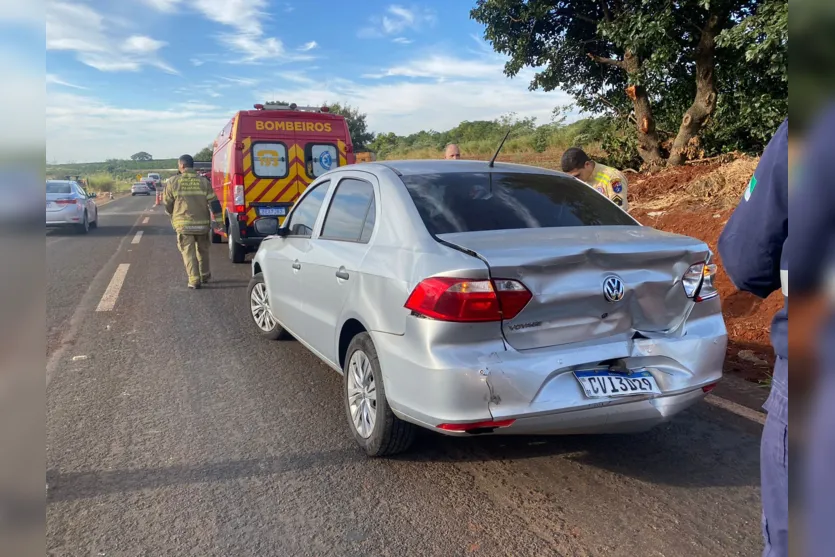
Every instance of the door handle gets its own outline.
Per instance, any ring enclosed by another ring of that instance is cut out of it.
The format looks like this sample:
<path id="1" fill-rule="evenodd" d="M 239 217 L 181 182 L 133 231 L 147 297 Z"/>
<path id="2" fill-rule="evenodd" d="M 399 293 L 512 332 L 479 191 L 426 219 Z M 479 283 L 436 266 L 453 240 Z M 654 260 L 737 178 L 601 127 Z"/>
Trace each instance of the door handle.
<path id="1" fill-rule="evenodd" d="M 299 270 L 301 269 L 301 265 L 297 260 L 293 262 L 292 267 L 295 270 Z"/>
<path id="2" fill-rule="evenodd" d="M 348 280 L 350 275 L 349 274 L 344 268 L 341 268 L 336 271 L 335 276 L 339 279 L 344 280 Z"/>

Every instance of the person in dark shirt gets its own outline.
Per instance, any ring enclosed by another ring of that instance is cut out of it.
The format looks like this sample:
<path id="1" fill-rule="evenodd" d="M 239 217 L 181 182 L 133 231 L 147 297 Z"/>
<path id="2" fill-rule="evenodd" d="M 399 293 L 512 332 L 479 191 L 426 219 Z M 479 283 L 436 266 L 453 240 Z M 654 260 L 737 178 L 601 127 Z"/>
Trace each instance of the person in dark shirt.
<path id="1" fill-rule="evenodd" d="M 788 154 L 789 150 L 788 123 L 786 118 L 767 146 L 739 204 L 720 235 L 718 247 L 724 268 L 736 288 L 766 299 L 775 290 L 782 290 L 785 305 L 773 318 L 770 338 L 776 354 L 771 390 L 764 407 L 767 417 L 761 440 L 761 455 L 762 527 L 765 547 L 763 557 L 782 557 L 788 555 L 788 282 L 788 194 Z"/>
<path id="2" fill-rule="evenodd" d="M 805 506 L 805 534 L 803 543 L 808 557 L 827 557 L 834 554 L 835 541 L 835 479 L 832 474 L 835 451 L 835 364 L 831 355 L 835 342 L 835 321 L 831 312 L 835 299 L 835 182 L 832 175 L 832 153 L 835 146 L 835 102 L 814 118 L 804 143 L 806 147 L 800 157 L 796 179 L 792 181 L 792 212 L 796 217 L 792 226 L 792 235 L 788 245 L 792 254 L 793 329 L 789 345 L 797 369 L 793 374 L 793 386 L 810 393 L 811 403 L 803 477 Z"/>

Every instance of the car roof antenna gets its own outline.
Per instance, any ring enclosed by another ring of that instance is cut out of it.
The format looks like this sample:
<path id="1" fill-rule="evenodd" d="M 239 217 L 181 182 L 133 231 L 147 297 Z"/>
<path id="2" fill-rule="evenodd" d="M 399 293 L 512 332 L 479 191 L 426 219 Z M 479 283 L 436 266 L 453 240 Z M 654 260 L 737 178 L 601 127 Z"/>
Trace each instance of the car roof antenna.
<path id="1" fill-rule="evenodd" d="M 512 129 L 510 128 L 502 140 L 493 156 L 488 163 L 488 167 L 493 168 L 495 161 L 499 154 L 502 148 Z"/>

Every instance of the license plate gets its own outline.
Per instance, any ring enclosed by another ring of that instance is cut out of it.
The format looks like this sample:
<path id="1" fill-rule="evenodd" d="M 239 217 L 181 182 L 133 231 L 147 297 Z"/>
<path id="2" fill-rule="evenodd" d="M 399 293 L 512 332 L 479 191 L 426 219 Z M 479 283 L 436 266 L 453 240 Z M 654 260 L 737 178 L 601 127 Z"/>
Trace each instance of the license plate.
<path id="1" fill-rule="evenodd" d="M 599 371 L 578 371 L 574 374 L 588 398 L 618 397 L 651 394 L 661 394 L 654 377 L 648 371 L 637 371 L 629 374 L 625 373 L 603 370 Z"/>
<path id="2" fill-rule="evenodd" d="M 287 207 L 258 207 L 258 214 L 261 216 L 285 216 L 287 211 Z"/>

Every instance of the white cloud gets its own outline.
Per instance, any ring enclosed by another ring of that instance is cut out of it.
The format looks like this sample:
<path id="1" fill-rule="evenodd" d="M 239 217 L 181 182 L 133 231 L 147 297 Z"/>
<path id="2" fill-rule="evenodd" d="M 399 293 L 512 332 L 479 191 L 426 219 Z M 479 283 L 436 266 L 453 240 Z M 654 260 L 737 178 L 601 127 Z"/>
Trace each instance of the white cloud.
<path id="1" fill-rule="evenodd" d="M 203 66 L 201 65 L 205 64 L 205 61 L 196 58 L 192 58 L 191 60 L 190 58 L 190 62 L 196 67 Z"/>
<path id="2" fill-rule="evenodd" d="M 109 31 L 114 23 L 87 5 L 56 1 L 48 3 L 46 17 L 46 50 L 59 50 L 75 52 L 77 58 L 80 62 L 104 72 L 119 71 L 138 71 L 144 66 L 156 67 L 170 73 L 177 73 L 172 67 L 159 58 L 158 52 L 166 43 L 141 35 L 134 35 L 125 40 L 113 35 Z"/>
<path id="3" fill-rule="evenodd" d="M 210 142 L 228 121 L 234 111 L 220 109 L 216 106 L 198 102 L 181 103 L 164 110 L 118 107 L 90 96 L 66 93 L 48 95 L 46 104 L 47 160 L 66 161 L 100 161 L 110 158 L 128 158 L 132 153 L 142 150 L 150 152 L 157 158 L 178 157 L 183 152 L 196 152 Z"/>
<path id="4" fill-rule="evenodd" d="M 268 6 L 267 0 L 191 0 L 193 7 L 203 14 L 207 19 L 231 28 L 234 32 L 221 34 L 219 38 L 222 43 L 243 56 L 243 58 L 229 61 L 235 63 L 263 63 L 268 62 L 279 63 L 312 59 L 310 55 L 290 53 L 279 38 L 265 36 L 261 21 L 270 17 L 266 10 Z"/>
<path id="5" fill-rule="evenodd" d="M 177 6 L 180 4 L 180 0 L 143 0 L 144 3 L 157 10 L 163 12 L 167 13 L 171 13 L 175 11 Z"/>
<path id="6" fill-rule="evenodd" d="M 54 74 L 46 74 L 46 83 L 49 84 L 62 86 L 71 88 L 84 90 L 88 89 L 88 88 L 65 81 L 60 78 Z"/>
<path id="7" fill-rule="evenodd" d="M 222 77 L 220 78 L 233 84 L 247 87 L 251 87 L 256 86 L 259 82 L 258 80 L 249 78 L 227 77 Z"/>
<path id="8" fill-rule="evenodd" d="M 373 131 L 406 134 L 428 129 L 443 130 L 450 129 L 464 120 L 490 120 L 514 111 L 520 117 L 536 117 L 540 124 L 548 123 L 554 106 L 568 104 L 572 100 L 566 95 L 556 92 L 529 91 L 528 86 L 533 75 L 531 70 L 523 71 L 518 78 L 511 80 L 503 76 L 501 63 L 479 58 L 470 60 L 456 59 L 455 64 L 439 63 L 430 59 L 425 69 L 419 59 L 400 66 L 412 70 L 396 74 L 392 79 L 357 82 L 343 79 L 317 80 L 306 83 L 282 81 L 272 89 L 265 88 L 257 91 L 254 96 L 260 102 L 266 99 L 280 99 L 295 102 L 301 105 L 317 105 L 324 102 L 342 102 L 358 107 L 368 115 L 369 126 Z M 402 79 L 405 74 L 444 76 L 447 81 Z M 457 75 L 452 72 L 456 67 L 461 71 Z M 473 66 L 475 70 L 463 71 Z"/>
<path id="9" fill-rule="evenodd" d="M 496 59 L 465 59 L 442 55 L 433 55 L 426 58 L 422 58 L 410 61 L 404 64 L 388 68 L 381 73 L 364 75 L 364 77 L 373 78 L 393 77 L 432 78 L 440 80 L 450 78 L 483 78 L 501 75 L 503 67 L 502 63 Z"/>
<path id="10" fill-rule="evenodd" d="M 436 21 L 436 16 L 434 12 L 428 9 L 418 8 L 409 8 L 399 5 L 389 5 L 382 16 L 371 16 L 369 25 L 360 29 L 357 35 L 361 38 L 378 38 L 395 34 L 400 34 L 407 30 L 418 30 L 425 25 L 433 25 Z"/>
<path id="11" fill-rule="evenodd" d="M 318 43 L 315 41 L 310 41 L 301 46 L 299 49 L 300 50 L 304 52 L 312 50 L 318 47 Z"/>
<path id="12" fill-rule="evenodd" d="M 391 41 L 398 44 L 407 45 L 412 43 L 413 41 L 412 40 L 405 37 L 396 37 Z"/>
<path id="13" fill-rule="evenodd" d="M 128 38 L 123 45 L 123 50 L 127 52 L 131 52 L 139 54 L 148 54 L 155 53 L 168 43 L 145 36 L 135 35 Z"/>

